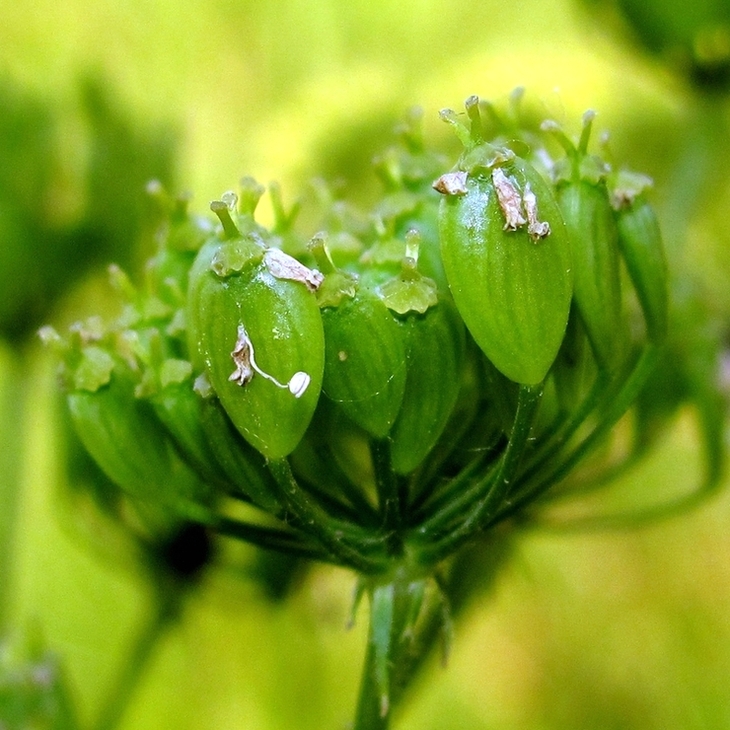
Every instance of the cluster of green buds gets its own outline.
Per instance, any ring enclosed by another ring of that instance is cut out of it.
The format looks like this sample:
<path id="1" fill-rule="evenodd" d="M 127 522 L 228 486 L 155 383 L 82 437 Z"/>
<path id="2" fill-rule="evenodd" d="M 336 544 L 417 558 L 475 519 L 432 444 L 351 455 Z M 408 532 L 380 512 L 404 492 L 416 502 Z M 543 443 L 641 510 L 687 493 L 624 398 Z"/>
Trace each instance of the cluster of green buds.
<path id="1" fill-rule="evenodd" d="M 268 548 L 355 569 L 371 602 L 370 646 L 357 728 L 386 727 L 400 659 L 411 654 L 425 616 L 446 615 L 437 575 L 460 548 L 495 526 L 535 506 L 547 491 L 574 487 L 586 478 L 579 467 L 637 402 L 656 366 L 667 332 L 667 272 L 657 220 L 647 199 L 648 177 L 617 169 L 588 150 L 594 114 L 588 113 L 575 143 L 554 121 L 527 128 L 472 96 L 463 115 L 447 109 L 440 114 L 454 128 L 465 149 L 452 169 L 423 143 L 418 115 L 409 115 L 399 143 L 377 160 L 386 193 L 369 214 L 359 211 L 320 186 L 316 226 L 306 233 L 297 229 L 298 204 L 286 211 L 278 186 L 271 185 L 274 225 L 265 228 L 254 216 L 264 189 L 251 179 L 211 204 L 215 222 L 189 213 L 186 199 L 171 199 L 156 185 L 150 190 L 168 213 L 157 252 L 138 287 L 116 267 L 110 274 L 125 303 L 118 317 L 107 325 L 95 318 L 74 326 L 65 338 L 46 327 L 42 335 L 60 350 L 70 413 L 84 446 L 114 484 L 140 504 L 154 504 L 171 519 Z M 600 480 L 602 461 L 596 458 L 589 473 Z M 232 505 L 250 504 L 248 520 Z"/>

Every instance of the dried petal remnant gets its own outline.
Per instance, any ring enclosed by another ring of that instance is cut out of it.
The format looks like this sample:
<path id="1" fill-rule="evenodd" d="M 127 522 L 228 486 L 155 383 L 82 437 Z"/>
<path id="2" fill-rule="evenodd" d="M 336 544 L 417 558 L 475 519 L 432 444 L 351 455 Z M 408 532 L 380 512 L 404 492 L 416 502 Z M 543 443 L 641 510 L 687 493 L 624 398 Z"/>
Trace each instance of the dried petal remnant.
<path id="1" fill-rule="evenodd" d="M 466 186 L 467 178 L 467 172 L 461 171 L 456 172 L 447 173 L 438 178 L 431 186 L 438 192 L 445 195 L 465 195 L 468 191 Z"/>
<path id="2" fill-rule="evenodd" d="M 492 179 L 497 195 L 499 205 L 505 218 L 504 230 L 509 230 L 514 231 L 527 222 L 522 212 L 522 199 L 519 191 L 513 182 L 504 173 L 501 168 L 495 168 L 492 172 Z"/>
<path id="3" fill-rule="evenodd" d="M 254 375 L 253 360 L 253 350 L 251 341 L 243 324 L 238 325 L 236 345 L 230 354 L 236 366 L 234 371 L 229 377 L 229 381 L 235 382 L 240 386 L 244 386 L 250 382 Z"/>
<path id="4" fill-rule="evenodd" d="M 645 175 L 624 170 L 619 172 L 616 176 L 614 186 L 611 192 L 611 204 L 614 210 L 620 211 L 633 205 L 637 197 L 653 186 L 653 180 L 649 177 Z"/>
<path id="5" fill-rule="evenodd" d="M 312 291 L 316 291 L 324 279 L 323 274 L 315 269 L 311 269 L 303 265 L 299 261 L 278 249 L 271 248 L 266 251 L 264 258 L 264 263 L 271 274 L 276 278 L 297 281 L 303 283 Z"/>
<path id="6" fill-rule="evenodd" d="M 229 381 L 236 382 L 240 387 L 248 384 L 256 373 L 268 380 L 281 389 L 288 389 L 295 398 L 300 398 L 306 391 L 312 378 L 308 374 L 302 371 L 297 371 L 287 383 L 283 384 L 260 368 L 255 361 L 253 344 L 243 324 L 238 324 L 236 343 L 232 352 L 231 356 L 236 366 L 234 371 L 229 377 Z"/>
<path id="7" fill-rule="evenodd" d="M 525 209 L 528 221 L 528 232 L 530 236 L 535 242 L 539 239 L 548 236 L 551 231 L 549 223 L 545 221 L 540 221 L 538 216 L 536 196 L 532 191 L 528 183 L 525 187 L 523 199 Z"/>

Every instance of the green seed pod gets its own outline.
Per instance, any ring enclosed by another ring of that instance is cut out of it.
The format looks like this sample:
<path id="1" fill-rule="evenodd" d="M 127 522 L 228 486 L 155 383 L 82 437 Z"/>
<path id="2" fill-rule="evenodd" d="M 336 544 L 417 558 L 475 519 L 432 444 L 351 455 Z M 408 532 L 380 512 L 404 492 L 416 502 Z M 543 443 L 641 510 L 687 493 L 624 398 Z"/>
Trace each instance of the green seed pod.
<path id="1" fill-rule="evenodd" d="M 592 357 L 589 345 L 582 322 L 574 305 L 571 310 L 565 337 L 551 372 L 556 393 L 559 408 L 565 412 L 569 413 L 579 406 L 586 394 L 587 387 L 595 375 L 595 361 Z"/>
<path id="2" fill-rule="evenodd" d="M 401 272 L 379 284 L 376 291 L 388 309 L 396 315 L 406 355 L 406 376 L 404 396 L 398 417 L 390 433 L 392 464 L 397 472 L 405 474 L 416 468 L 431 450 L 443 431 L 458 395 L 461 378 L 465 345 L 464 326 L 450 298 L 437 295 L 437 282 L 418 271 L 419 257 L 422 240 L 419 231 L 409 230 L 405 237 L 405 255 L 401 258 Z"/>
<path id="3" fill-rule="evenodd" d="M 201 398 L 201 427 L 207 438 L 210 451 L 215 455 L 217 463 L 231 485 L 239 492 L 259 507 L 272 514 L 278 514 L 282 509 L 276 498 L 277 488 L 261 454 L 246 442 L 236 429 L 217 398 L 213 397 Z"/>
<path id="4" fill-rule="evenodd" d="M 289 459 L 292 469 L 298 480 L 313 492 L 318 491 L 339 500 L 344 499 L 352 504 L 365 519 L 369 512 L 371 517 L 375 514 L 366 496 L 374 487 L 374 477 L 369 446 L 370 436 L 345 415 L 342 408 L 324 396 L 319 403 L 307 433 Z"/>
<path id="5" fill-rule="evenodd" d="M 204 320 L 197 315 L 196 304 L 200 298 L 203 286 L 209 282 L 214 258 L 221 248 L 222 241 L 216 236 L 209 240 L 201 247 L 190 269 L 188 276 L 189 281 L 186 311 L 185 315 L 189 356 L 195 372 L 201 372 L 206 368 L 206 363 L 201 351 L 200 345 L 203 335 Z M 251 266 L 259 262 L 263 256 L 263 246 L 250 239 L 245 238 Z"/>
<path id="6" fill-rule="evenodd" d="M 322 318 L 325 334 L 325 369 L 322 389 L 327 396 L 341 407 L 348 417 L 374 437 L 382 438 L 388 433 L 399 412 L 405 387 L 406 371 L 405 365 L 406 355 L 399 326 L 381 299 L 369 289 L 359 288 L 354 298 L 343 300 L 340 306 L 322 309 Z"/>
<path id="7" fill-rule="evenodd" d="M 621 365 L 625 354 L 628 331 L 622 308 L 618 233 L 605 180 L 610 168 L 601 159 L 587 153 L 595 112 L 588 110 L 583 117 L 583 129 L 577 146 L 570 140 L 557 123 L 550 120 L 543 122 L 542 129 L 553 134 L 566 151 L 566 157 L 555 165 L 555 172 L 558 183 L 558 201 L 569 232 L 573 256 L 575 300 L 596 360 L 600 368 L 611 372 Z"/>
<path id="8" fill-rule="evenodd" d="M 485 391 L 481 376 L 481 364 L 487 360 L 471 338 L 465 338 L 465 344 L 458 382 L 458 395 L 448 420 L 439 439 L 422 464 L 425 471 L 424 484 L 429 476 L 442 470 L 449 471 L 442 466 L 446 463 L 459 464 L 454 468 L 459 469 L 478 453 L 482 453 L 491 439 L 489 434 L 497 428 L 495 421 L 496 410 L 491 403 L 487 404 L 483 398 Z M 516 385 L 499 374 L 507 386 Z M 499 434 L 503 433 L 499 427 Z"/>
<path id="9" fill-rule="evenodd" d="M 464 326 L 453 304 L 445 298 L 422 314 L 410 313 L 402 323 L 407 362 L 405 390 L 401 410 L 390 433 L 392 465 L 396 473 L 407 474 L 414 470 L 430 452 L 442 434 L 456 403 L 462 378 L 465 344 Z"/>
<path id="10" fill-rule="evenodd" d="M 110 355 L 110 366 L 106 382 L 102 376 L 95 383 L 90 379 L 77 379 L 77 386 L 68 395 L 68 405 L 75 428 L 84 446 L 110 479 L 130 495 L 147 500 L 159 501 L 175 506 L 188 499 L 205 499 L 208 491 L 177 456 L 163 426 L 148 403 L 134 396 L 136 382 L 123 364 L 112 360 Z M 86 351 L 81 357 L 91 357 L 99 365 L 102 358 Z"/>
<path id="11" fill-rule="evenodd" d="M 376 438 L 384 437 L 394 423 L 400 409 L 405 387 L 405 350 L 399 325 L 376 292 L 336 269 L 332 263 L 323 236 L 315 236 L 310 243 L 310 249 L 326 277 L 321 288 L 327 299 L 321 299 L 323 324 L 325 335 L 325 368 L 322 390 L 355 423 Z"/>
<path id="12" fill-rule="evenodd" d="M 528 163 L 516 157 L 507 161 L 504 157 L 496 160 L 491 169 L 481 166 L 444 175 L 433 185 L 444 194 L 440 212 L 441 253 L 449 285 L 460 314 L 478 345 L 500 371 L 517 383 L 534 384 L 542 381 L 556 356 L 565 331 L 572 292 L 571 258 L 566 228 L 550 187 Z"/>
<path id="13" fill-rule="evenodd" d="M 405 236 L 410 230 L 416 230 L 421 237 L 421 245 L 419 263 L 420 270 L 427 276 L 436 281 L 440 293 L 448 293 L 448 284 L 441 258 L 438 221 L 438 213 L 440 206 L 440 198 L 432 188 L 427 192 L 422 193 L 422 199 L 413 216 L 407 218 L 399 222 L 396 228 L 396 235 Z"/>
<path id="14" fill-rule="evenodd" d="M 623 315 L 620 280 L 618 233 L 605 184 L 580 180 L 562 185 L 558 192 L 558 198 L 570 235 L 573 253 L 575 299 L 596 359 L 601 367 L 612 371 L 622 363 L 626 342 L 626 322 Z"/>
<path id="15" fill-rule="evenodd" d="M 202 425 L 202 414 L 203 398 L 193 390 L 193 383 L 188 373 L 185 377 L 166 377 L 166 371 L 170 370 L 169 365 L 174 362 L 167 360 L 162 367 L 162 381 L 160 389 L 148 397 L 158 418 L 167 429 L 180 453 L 186 461 L 206 483 L 213 485 L 225 485 L 227 481 L 226 474 L 221 468 L 208 441 Z M 188 370 L 191 364 L 186 363 Z"/>
<path id="16" fill-rule="evenodd" d="M 653 209 L 644 195 L 640 194 L 637 198 L 614 197 L 614 205 L 619 208 L 617 213 L 618 239 L 619 246 L 638 296 L 645 317 L 648 339 L 659 344 L 665 339 L 667 331 L 668 305 L 668 280 L 666 259 L 659 224 Z"/>
<path id="17" fill-rule="evenodd" d="M 191 272 L 188 308 L 189 347 L 204 365 L 209 382 L 235 426 L 249 443 L 269 459 L 283 458 L 295 448 L 310 422 L 320 392 L 324 362 L 324 338 L 319 308 L 311 290 L 321 282 L 321 275 L 308 269 L 279 250 L 260 247 L 255 239 L 240 236 L 223 203 L 213 206 L 223 223 L 228 240 L 206 244 L 201 250 Z"/>

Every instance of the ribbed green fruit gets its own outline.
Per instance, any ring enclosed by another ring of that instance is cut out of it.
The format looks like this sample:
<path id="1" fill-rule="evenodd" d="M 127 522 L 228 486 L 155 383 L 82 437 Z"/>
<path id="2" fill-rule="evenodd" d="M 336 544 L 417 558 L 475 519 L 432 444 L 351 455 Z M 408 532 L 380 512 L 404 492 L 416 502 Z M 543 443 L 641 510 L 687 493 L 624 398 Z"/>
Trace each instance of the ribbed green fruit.
<path id="1" fill-rule="evenodd" d="M 458 184 L 442 199 L 440 213 L 441 254 L 449 285 L 459 312 L 478 345 L 497 368 L 515 382 L 535 385 L 543 380 L 557 354 L 564 335 L 572 293 L 572 264 L 567 230 L 551 189 L 533 167 L 516 157 L 502 167 L 468 173 L 451 173 L 462 176 Z M 511 209 L 503 200 L 505 188 L 515 195 Z"/>
<path id="2" fill-rule="evenodd" d="M 595 374 L 595 361 L 592 357 L 590 348 L 583 324 L 574 305 L 571 311 L 564 340 L 551 372 L 559 408 L 568 413 L 579 407 L 586 393 L 587 384 L 591 382 Z"/>
<path id="3" fill-rule="evenodd" d="M 272 476 L 266 467 L 265 458 L 241 437 L 216 397 L 201 399 L 201 427 L 207 438 L 211 452 L 215 455 L 216 461 L 232 488 L 232 493 L 250 499 L 252 503 L 273 514 L 281 512 L 281 507 L 276 497 L 277 489 Z"/>
<path id="4" fill-rule="evenodd" d="M 162 424 L 158 421 L 150 404 L 134 396 L 134 381 L 125 375 L 122 366 L 113 372 L 108 382 L 94 390 L 74 389 L 67 397 L 70 414 L 80 440 L 107 476 L 128 494 L 146 500 L 163 502 L 171 506 L 188 499 L 198 499 L 205 496 L 207 490 L 191 471 L 177 456 Z"/>
<path id="5" fill-rule="evenodd" d="M 399 413 L 404 392 L 406 377 L 406 354 L 399 325 L 381 299 L 369 289 L 361 286 L 353 298 L 346 298 L 337 307 L 326 307 L 321 311 L 325 334 L 325 368 L 323 384 L 323 392 L 342 409 L 349 418 L 374 437 L 381 438 L 387 434 Z"/>
<path id="6" fill-rule="evenodd" d="M 160 390 L 148 397 L 157 417 L 167 430 L 182 457 L 207 484 L 220 486 L 226 483 L 227 477 L 217 461 L 205 435 L 202 424 L 202 417 L 203 398 L 194 391 L 191 378 L 182 381 L 164 385 Z"/>
<path id="7" fill-rule="evenodd" d="M 278 271 L 269 262 L 271 249 L 249 255 L 250 241 L 236 239 L 217 243 L 209 243 L 202 248 L 191 272 L 188 302 L 188 335 L 194 365 L 202 365 L 209 382 L 234 425 L 247 441 L 268 459 L 278 459 L 287 455 L 296 447 L 309 424 L 319 396 L 324 366 L 324 337 L 320 312 L 315 296 L 305 283 L 273 275 Z M 244 252 L 239 258 L 236 253 L 237 246 Z M 235 268 L 230 266 L 231 261 L 239 261 Z"/>
<path id="8" fill-rule="evenodd" d="M 558 199 L 570 235 L 574 265 L 574 278 L 575 300 L 597 361 L 602 368 L 612 371 L 622 363 L 626 344 L 626 321 L 623 315 L 620 280 L 618 232 L 605 184 L 580 180 L 569 182 L 559 188 Z"/>
<path id="9" fill-rule="evenodd" d="M 392 465 L 396 473 L 407 474 L 414 470 L 430 452 L 442 434 L 456 403 L 461 384 L 465 350 L 465 335 L 463 323 L 450 300 L 442 300 L 423 314 L 411 313 L 400 323 L 405 343 L 407 362 L 405 390 L 401 410 L 390 433 Z"/>
<path id="10" fill-rule="evenodd" d="M 665 338 L 667 330 L 668 306 L 668 285 L 667 266 L 659 224 L 653 209 L 644 196 L 640 196 L 627 206 L 620 209 L 617 214 L 618 236 L 619 246 L 642 307 L 646 322 L 648 338 L 654 342 L 662 342 Z"/>

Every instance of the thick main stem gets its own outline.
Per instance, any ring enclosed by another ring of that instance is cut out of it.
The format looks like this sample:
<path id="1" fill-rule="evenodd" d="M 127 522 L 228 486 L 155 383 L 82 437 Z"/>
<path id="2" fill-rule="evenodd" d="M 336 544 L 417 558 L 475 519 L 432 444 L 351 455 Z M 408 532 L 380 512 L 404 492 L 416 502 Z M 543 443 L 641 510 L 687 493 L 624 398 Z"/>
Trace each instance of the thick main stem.
<path id="1" fill-rule="evenodd" d="M 383 713 L 382 700 L 375 679 L 375 651 L 372 644 L 369 640 L 368 642 L 361 680 L 360 691 L 354 730 L 387 730 L 390 725 L 390 713 L 389 708 Z"/>
<path id="2" fill-rule="evenodd" d="M 367 650 L 365 658 L 354 730 L 387 730 L 390 726 L 390 720 L 396 700 L 402 696 L 404 687 L 412 677 L 411 665 L 418 660 L 420 654 L 429 651 L 430 643 L 416 640 L 418 619 L 421 612 L 427 580 L 420 571 L 416 576 L 403 563 L 393 571 L 387 579 L 369 586 L 370 612 Z"/>

